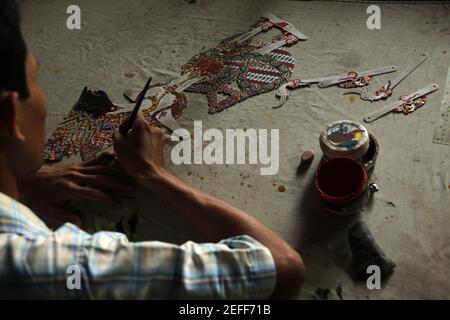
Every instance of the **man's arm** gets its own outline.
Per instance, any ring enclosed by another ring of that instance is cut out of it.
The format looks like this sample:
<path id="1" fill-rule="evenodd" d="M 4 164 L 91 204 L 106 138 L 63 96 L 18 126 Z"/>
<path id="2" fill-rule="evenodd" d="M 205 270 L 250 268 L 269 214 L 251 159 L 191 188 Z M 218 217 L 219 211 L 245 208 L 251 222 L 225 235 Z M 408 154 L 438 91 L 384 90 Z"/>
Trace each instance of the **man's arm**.
<path id="1" fill-rule="evenodd" d="M 226 239 L 216 243 L 196 243 L 189 241 L 181 245 L 166 243 L 158 241 L 138 242 L 129 242 L 125 235 L 115 232 L 98 232 L 94 234 L 88 234 L 71 224 L 66 224 L 54 232 L 49 231 L 44 225 L 34 225 L 32 234 L 27 227 L 21 229 L 27 236 L 10 233 L 0 233 L 0 298 L 17 299 L 76 299 L 254 299 L 265 299 L 272 293 L 275 285 L 275 265 L 268 249 L 249 236 L 240 236 Z M 24 218 L 24 227 L 33 213 L 18 203 L 14 203 L 15 216 Z M 1 224 L 0 229 L 17 229 L 17 223 L 6 217 L 10 224 Z"/>
<path id="2" fill-rule="evenodd" d="M 274 259 L 277 272 L 277 282 L 272 298 L 286 298 L 292 296 L 304 280 L 305 268 L 300 255 L 283 240 L 268 228 L 258 221 L 240 210 L 216 198 L 206 194 L 186 184 L 171 174 L 165 169 L 163 151 L 164 139 L 160 130 L 154 127 L 148 127 L 141 113 L 136 119 L 131 132 L 126 137 L 117 132 L 115 136 L 115 143 L 114 147 L 117 154 L 119 164 L 142 185 L 156 194 L 169 203 L 182 214 L 186 216 L 204 235 L 207 241 L 217 242 L 223 239 L 243 234 L 251 236 L 269 249 Z"/>

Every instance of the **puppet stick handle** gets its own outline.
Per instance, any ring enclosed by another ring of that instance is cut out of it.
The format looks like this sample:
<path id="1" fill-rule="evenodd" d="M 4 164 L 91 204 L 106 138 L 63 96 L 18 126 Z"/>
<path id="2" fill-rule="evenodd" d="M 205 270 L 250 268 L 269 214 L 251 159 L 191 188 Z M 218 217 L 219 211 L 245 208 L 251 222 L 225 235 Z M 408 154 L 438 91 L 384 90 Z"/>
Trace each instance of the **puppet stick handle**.
<path id="1" fill-rule="evenodd" d="M 372 122 L 393 111 L 395 109 L 409 102 L 424 96 L 435 91 L 439 89 L 439 85 L 435 84 L 431 84 L 409 95 L 401 97 L 399 101 L 393 103 L 385 107 L 375 111 L 371 113 L 364 118 L 364 121 L 368 123 Z"/>

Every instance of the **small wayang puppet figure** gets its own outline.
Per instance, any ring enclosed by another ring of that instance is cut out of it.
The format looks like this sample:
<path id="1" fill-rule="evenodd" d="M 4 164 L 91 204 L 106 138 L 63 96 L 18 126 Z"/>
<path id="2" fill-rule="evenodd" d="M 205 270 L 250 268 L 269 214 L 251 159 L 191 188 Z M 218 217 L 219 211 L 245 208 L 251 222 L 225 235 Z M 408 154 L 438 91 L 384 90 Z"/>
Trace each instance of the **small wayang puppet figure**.
<path id="1" fill-rule="evenodd" d="M 49 161 L 59 161 L 65 156 L 70 156 L 79 153 L 83 160 L 91 159 L 98 153 L 111 146 L 113 142 L 113 134 L 129 116 L 131 112 L 125 110 L 132 108 L 133 104 L 120 106 L 112 103 L 104 91 L 92 91 L 84 88 L 82 95 L 72 110 L 64 119 L 47 142 L 44 151 L 45 159 Z M 145 118 L 150 125 L 156 125 L 160 122 L 165 123 L 178 118 L 187 106 L 187 98 L 182 94 L 175 91 L 173 87 L 166 84 L 155 84 L 148 89 L 141 108 Z"/>
<path id="2" fill-rule="evenodd" d="M 182 114 L 187 105 L 187 97 L 181 92 L 186 91 L 206 94 L 210 113 L 219 112 L 253 96 L 276 89 L 289 80 L 294 66 L 294 60 L 289 52 L 280 47 L 292 45 L 307 38 L 291 24 L 267 13 L 249 28 L 248 32 L 233 36 L 220 42 L 217 47 L 202 52 L 190 59 L 182 68 L 182 76 L 165 83 L 161 83 L 151 86 L 146 93 L 141 109 L 150 125 L 162 124 L 172 130 L 177 127 L 175 120 Z M 88 160 L 111 145 L 114 132 L 129 115 L 132 105 L 117 105 L 111 102 L 104 91 L 91 91 L 85 88 L 77 104 L 65 118 L 48 141 L 45 148 L 45 160 L 58 161 L 64 157 L 80 153 L 82 160 Z M 273 38 L 271 42 L 250 42 L 254 36 L 275 27 L 283 32 Z M 134 101 L 139 93 L 128 89 L 125 94 L 130 101 Z M 219 102 L 218 94 L 228 96 Z"/>

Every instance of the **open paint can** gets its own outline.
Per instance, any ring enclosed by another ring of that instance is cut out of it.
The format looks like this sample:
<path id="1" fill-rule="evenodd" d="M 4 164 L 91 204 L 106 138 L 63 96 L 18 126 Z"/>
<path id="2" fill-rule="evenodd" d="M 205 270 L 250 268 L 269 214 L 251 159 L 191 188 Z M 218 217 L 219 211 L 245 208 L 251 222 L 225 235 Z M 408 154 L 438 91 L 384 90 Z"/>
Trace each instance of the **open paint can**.
<path id="1" fill-rule="evenodd" d="M 367 171 L 360 162 L 350 157 L 335 157 L 321 163 L 315 175 L 315 186 L 323 203 L 328 210 L 334 213 L 345 215 L 358 213 L 370 197 L 370 191 Z"/>
<path id="2" fill-rule="evenodd" d="M 374 166 L 379 150 L 379 146 L 377 141 L 373 135 L 369 133 L 364 126 L 356 122 L 349 120 L 340 120 L 331 123 L 321 132 L 319 142 L 320 140 L 320 146 L 324 155 L 324 160 L 331 159 L 337 157 L 348 157 L 360 161 L 369 172 Z"/>

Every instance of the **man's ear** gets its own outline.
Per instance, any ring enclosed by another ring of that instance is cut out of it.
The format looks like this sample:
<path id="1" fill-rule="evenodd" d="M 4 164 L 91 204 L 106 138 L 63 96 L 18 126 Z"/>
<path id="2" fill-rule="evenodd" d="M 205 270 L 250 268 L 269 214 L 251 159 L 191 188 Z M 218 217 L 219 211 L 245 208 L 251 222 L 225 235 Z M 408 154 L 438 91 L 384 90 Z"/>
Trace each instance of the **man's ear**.
<path id="1" fill-rule="evenodd" d="M 25 138 L 21 131 L 17 121 L 18 113 L 18 109 L 21 103 L 17 92 L 10 91 L 6 92 L 0 92 L 0 140 L 10 139 L 17 140 L 24 142 Z"/>

